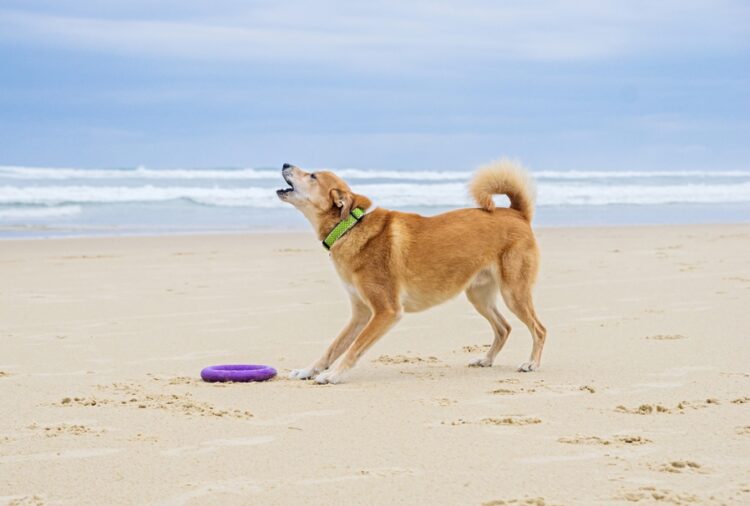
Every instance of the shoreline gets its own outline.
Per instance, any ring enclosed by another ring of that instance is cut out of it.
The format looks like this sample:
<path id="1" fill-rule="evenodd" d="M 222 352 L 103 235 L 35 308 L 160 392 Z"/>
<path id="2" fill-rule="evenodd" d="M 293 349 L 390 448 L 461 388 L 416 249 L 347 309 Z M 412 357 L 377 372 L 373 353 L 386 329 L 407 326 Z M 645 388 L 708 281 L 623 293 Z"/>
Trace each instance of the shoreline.
<path id="1" fill-rule="evenodd" d="M 283 230 L 259 230 L 255 229 L 241 230 L 221 230 L 211 231 L 207 230 L 191 231 L 162 231 L 150 233 L 141 232 L 105 233 L 90 235 L 64 235 L 21 237 L 2 236 L 3 231 L 0 227 L 0 242 L 14 242 L 55 240 L 88 240 L 158 238 L 181 237 L 190 238 L 250 236 L 256 237 L 265 235 L 274 236 L 303 236 L 308 235 L 314 238 L 314 231 L 301 229 Z M 750 221 L 744 222 L 694 223 L 659 224 L 627 224 L 605 225 L 532 225 L 533 231 L 572 230 L 590 231 L 595 230 L 635 230 L 639 229 L 652 230 L 658 228 L 672 229 L 677 228 L 688 228 L 735 227 L 750 226 Z"/>
<path id="2" fill-rule="evenodd" d="M 281 231 L 303 232 L 310 230 L 310 225 L 301 214 L 290 206 L 269 208 L 192 206 L 183 202 L 172 202 L 168 204 L 128 206 L 99 206 L 85 210 L 79 215 L 59 219 L 19 220 L 0 219 L 0 240 L 22 238 L 85 237 L 147 236 L 156 235 L 274 233 Z M 717 204 L 598 205 L 537 206 L 533 226 L 537 228 L 555 227 L 610 227 L 652 225 L 716 225 L 750 223 L 750 202 Z M 394 209 L 403 212 L 431 216 L 455 210 L 462 206 L 432 207 L 399 206 Z M 387 209 L 393 209 L 388 206 L 374 206 Z"/>

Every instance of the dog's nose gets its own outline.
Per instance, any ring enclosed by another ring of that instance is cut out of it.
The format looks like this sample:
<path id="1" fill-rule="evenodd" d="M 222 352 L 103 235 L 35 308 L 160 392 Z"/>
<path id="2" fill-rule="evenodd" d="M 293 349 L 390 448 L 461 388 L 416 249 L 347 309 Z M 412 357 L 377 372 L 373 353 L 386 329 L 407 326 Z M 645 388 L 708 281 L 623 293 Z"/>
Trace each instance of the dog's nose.
<path id="1" fill-rule="evenodd" d="M 293 165 L 288 163 L 284 163 L 282 167 L 283 170 L 289 169 L 289 168 L 293 167 Z"/>

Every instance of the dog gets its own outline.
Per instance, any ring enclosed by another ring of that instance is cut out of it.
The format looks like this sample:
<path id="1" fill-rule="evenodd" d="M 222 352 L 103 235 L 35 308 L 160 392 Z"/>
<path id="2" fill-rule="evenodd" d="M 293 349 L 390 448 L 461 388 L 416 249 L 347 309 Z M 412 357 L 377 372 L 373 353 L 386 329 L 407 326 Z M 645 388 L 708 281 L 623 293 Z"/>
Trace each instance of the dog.
<path id="1" fill-rule="evenodd" d="M 531 227 L 535 195 L 533 183 L 521 166 L 504 159 L 479 168 L 468 187 L 478 207 L 455 210 L 430 217 L 378 208 L 366 213 L 373 204 L 368 197 L 353 192 L 345 181 L 330 171 L 307 172 L 293 165 L 283 164 L 282 177 L 289 186 L 277 191 L 278 198 L 299 210 L 309 221 L 326 248 L 351 301 L 352 318 L 319 359 L 307 368 L 292 370 L 290 378 L 313 379 L 320 384 L 339 383 L 369 348 L 400 320 L 403 313 L 421 311 L 447 301 L 464 292 L 472 305 L 491 325 L 495 337 L 486 355 L 471 362 L 471 366 L 490 367 L 507 340 L 512 327 L 498 310 L 496 303 L 499 292 L 510 310 L 526 325 L 533 339 L 531 356 L 517 369 L 525 373 L 539 368 L 547 331 L 535 313 L 532 292 L 539 266 L 539 250 Z M 498 194 L 508 195 L 510 207 L 496 208 L 493 197 Z"/>

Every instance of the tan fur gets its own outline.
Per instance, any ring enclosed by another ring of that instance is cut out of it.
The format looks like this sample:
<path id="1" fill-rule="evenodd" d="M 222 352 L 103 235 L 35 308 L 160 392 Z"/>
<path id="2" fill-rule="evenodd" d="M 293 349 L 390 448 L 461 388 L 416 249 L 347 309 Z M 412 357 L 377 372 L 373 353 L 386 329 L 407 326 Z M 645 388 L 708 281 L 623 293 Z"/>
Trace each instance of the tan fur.
<path id="1" fill-rule="evenodd" d="M 492 196 L 498 194 L 504 194 L 508 196 L 511 202 L 511 208 L 517 210 L 530 222 L 533 218 L 535 198 L 535 188 L 533 182 L 526 171 L 518 164 L 506 159 L 502 159 L 483 166 L 478 170 L 470 184 L 470 192 L 477 204 L 488 211 L 494 211 L 495 205 Z"/>
<path id="2" fill-rule="evenodd" d="M 502 161 L 480 169 L 470 185 L 471 191 L 481 208 L 457 210 L 430 217 L 378 208 L 368 213 L 330 249 L 331 259 L 350 296 L 352 308 L 351 320 L 320 358 L 308 368 L 293 371 L 291 377 L 303 379 L 315 376 L 318 383 L 337 383 L 367 350 L 400 319 L 402 313 L 420 311 L 449 300 L 463 291 L 471 303 L 493 328 L 494 340 L 486 356 L 474 361 L 471 365 L 490 366 L 508 338 L 510 326 L 496 306 L 498 292 L 512 312 L 526 325 L 534 338 L 530 360 L 520 366 L 520 370 L 529 371 L 539 368 L 546 330 L 537 317 L 533 306 L 532 291 L 539 265 L 539 253 L 530 223 L 533 212 L 533 191 L 529 179 L 518 165 Z M 342 218 L 343 211 L 356 207 L 369 208 L 371 204 L 368 198 L 353 192 L 343 180 L 331 172 L 308 173 L 296 167 L 286 165 L 282 175 L 295 189 L 279 190 L 279 198 L 297 207 L 309 219 L 321 241 Z M 495 208 L 491 195 L 505 192 L 511 200 L 511 208 Z"/>

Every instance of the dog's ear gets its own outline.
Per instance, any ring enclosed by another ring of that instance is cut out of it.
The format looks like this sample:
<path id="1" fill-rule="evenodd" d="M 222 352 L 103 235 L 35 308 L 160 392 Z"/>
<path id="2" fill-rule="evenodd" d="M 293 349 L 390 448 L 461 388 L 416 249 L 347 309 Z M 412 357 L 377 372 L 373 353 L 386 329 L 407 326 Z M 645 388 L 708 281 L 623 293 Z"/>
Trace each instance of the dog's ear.
<path id="1" fill-rule="evenodd" d="M 340 216 L 343 221 L 350 213 L 352 209 L 359 208 L 366 210 L 372 205 L 370 199 L 362 195 L 356 194 L 350 191 L 335 189 L 335 188 L 330 191 L 331 199 L 334 205 L 340 209 Z"/>

